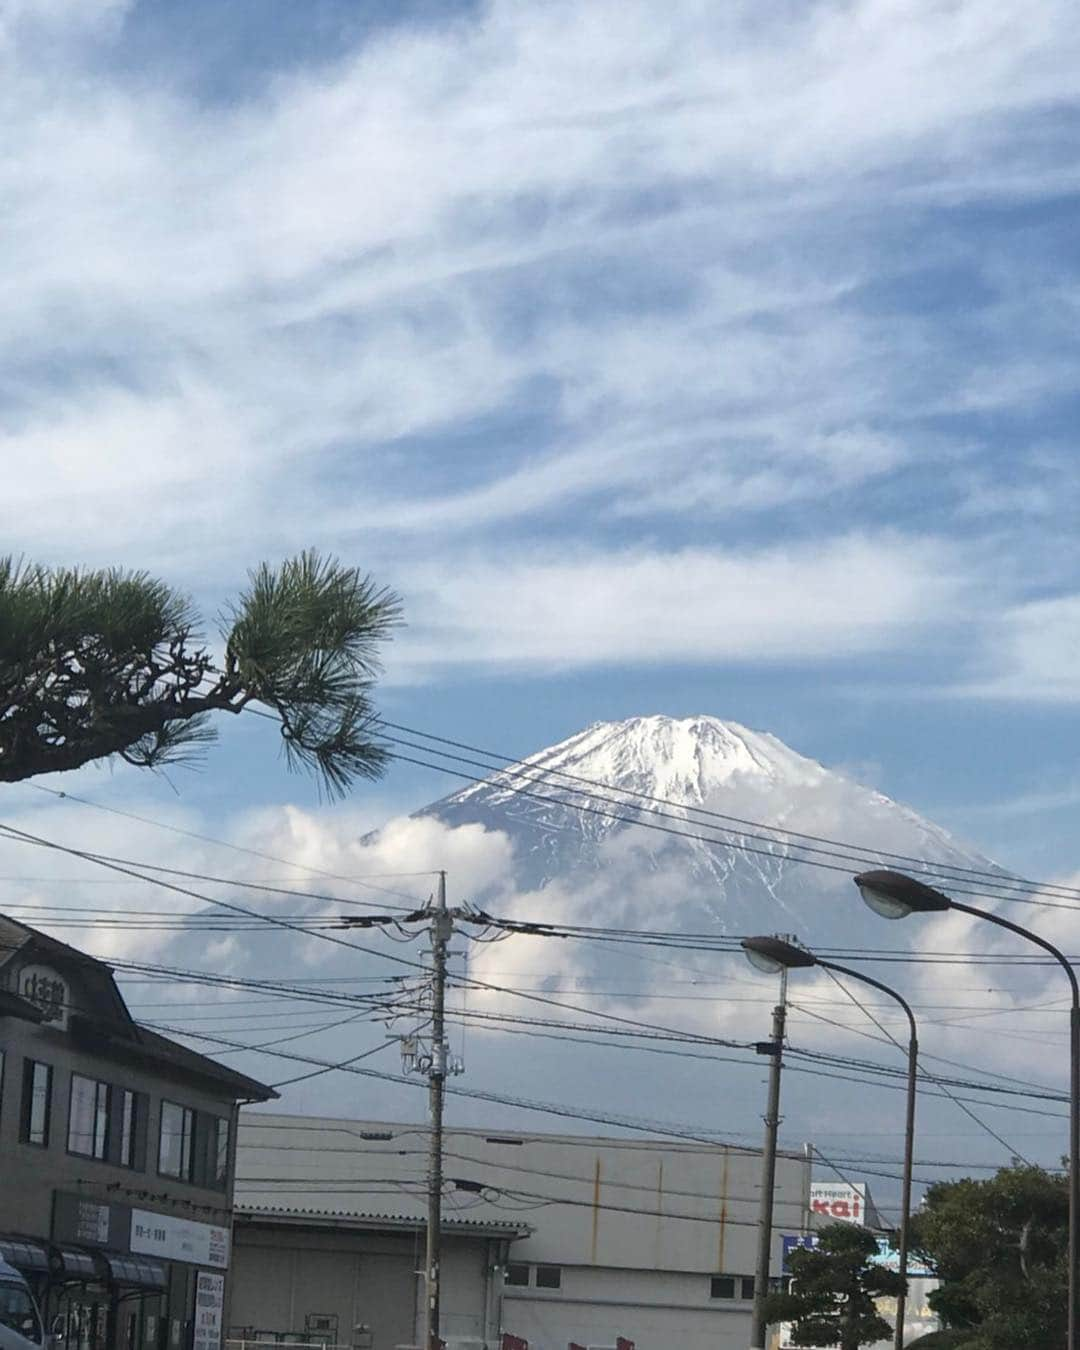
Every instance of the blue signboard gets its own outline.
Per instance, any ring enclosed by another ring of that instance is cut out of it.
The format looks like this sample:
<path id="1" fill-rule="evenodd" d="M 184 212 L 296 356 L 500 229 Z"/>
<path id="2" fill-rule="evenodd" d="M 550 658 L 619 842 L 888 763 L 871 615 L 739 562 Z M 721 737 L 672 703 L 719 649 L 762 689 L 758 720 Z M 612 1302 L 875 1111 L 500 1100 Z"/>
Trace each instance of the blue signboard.
<path id="1" fill-rule="evenodd" d="M 797 1249 L 802 1248 L 812 1250 L 818 1246 L 818 1235 L 813 1233 L 798 1235 L 782 1235 L 783 1251 L 782 1269 L 786 1273 L 790 1273 L 789 1259 L 792 1252 Z"/>
<path id="2" fill-rule="evenodd" d="M 798 1235 L 782 1235 L 783 1261 L 782 1268 L 785 1273 L 790 1273 L 790 1254 L 798 1248 L 813 1250 L 818 1246 L 818 1233 L 809 1233 Z M 895 1272 L 899 1269 L 898 1253 L 886 1237 L 878 1237 L 878 1255 L 874 1259 L 875 1263 Z M 907 1275 L 912 1278 L 935 1278 L 936 1272 L 912 1253 L 908 1255 Z"/>

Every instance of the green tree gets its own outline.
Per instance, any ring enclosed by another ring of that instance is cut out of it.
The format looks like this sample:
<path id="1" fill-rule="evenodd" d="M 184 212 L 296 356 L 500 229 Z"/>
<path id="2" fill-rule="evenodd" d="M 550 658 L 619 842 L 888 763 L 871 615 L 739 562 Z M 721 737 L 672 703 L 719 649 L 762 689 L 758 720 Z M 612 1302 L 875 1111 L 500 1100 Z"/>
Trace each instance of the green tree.
<path id="1" fill-rule="evenodd" d="M 842 1350 L 852 1350 L 892 1336 L 892 1326 L 876 1312 L 875 1299 L 899 1294 L 903 1282 L 898 1275 L 875 1263 L 877 1240 L 869 1231 L 854 1224 L 838 1223 L 821 1228 L 816 1249 L 796 1249 L 791 1255 L 792 1292 L 768 1296 L 764 1313 L 769 1322 L 792 1322 L 795 1341 L 806 1347 L 840 1346 Z"/>
<path id="2" fill-rule="evenodd" d="M 288 766 L 311 771 L 330 794 L 343 794 L 358 777 L 378 777 L 388 756 L 379 741 L 371 696 L 379 668 L 379 650 L 401 620 L 399 598 L 357 570 L 308 551 L 274 569 L 264 564 L 249 574 L 249 584 L 221 621 L 222 654 L 215 662 L 190 599 L 141 571 L 52 569 L 0 558 L 0 781 L 12 782 L 118 755 L 129 763 L 153 768 L 196 755 L 214 735 L 209 717 L 260 705 L 278 721 Z"/>
<path id="3" fill-rule="evenodd" d="M 1001 1169 L 987 1180 L 964 1179 L 932 1185 L 912 1225 L 912 1245 L 936 1267 L 942 1285 L 929 1298 L 946 1327 L 971 1330 L 971 1350 L 1014 1350 L 1021 1346 L 1052 1346 L 1065 1344 L 1067 1314 L 1068 1178 L 1051 1174 L 1038 1167 L 1019 1165 Z"/>

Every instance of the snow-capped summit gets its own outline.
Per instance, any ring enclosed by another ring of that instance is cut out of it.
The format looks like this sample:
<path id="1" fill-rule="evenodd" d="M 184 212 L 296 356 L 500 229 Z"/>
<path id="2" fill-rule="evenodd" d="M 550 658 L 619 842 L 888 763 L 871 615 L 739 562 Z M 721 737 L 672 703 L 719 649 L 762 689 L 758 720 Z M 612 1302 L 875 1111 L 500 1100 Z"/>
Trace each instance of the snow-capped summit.
<path id="1" fill-rule="evenodd" d="M 773 735 L 751 730 L 739 724 L 704 715 L 680 719 L 659 715 L 599 723 L 523 761 L 530 771 L 559 777 L 559 771 L 568 771 L 619 788 L 672 799 L 688 805 L 705 803 L 719 786 L 740 777 L 809 784 L 818 781 L 827 772 L 817 762 L 797 754 Z M 457 801 L 492 789 L 486 784 L 456 794 Z"/>
<path id="2" fill-rule="evenodd" d="M 653 923 L 707 922 L 730 933 L 781 929 L 836 941 L 864 923 L 873 931 L 876 921 L 854 908 L 850 874 L 876 862 L 889 866 L 888 852 L 953 866 L 992 867 L 917 812 L 791 749 L 775 736 L 707 715 L 681 718 L 653 715 L 596 724 L 426 808 L 422 813 L 452 825 L 475 823 L 506 833 L 514 846 L 516 890 L 531 893 L 554 885 L 586 895 L 590 909 L 623 913 L 633 897 L 649 896 Z M 809 849 L 807 836 L 841 841 L 853 849 L 850 862 L 826 842 Z"/>

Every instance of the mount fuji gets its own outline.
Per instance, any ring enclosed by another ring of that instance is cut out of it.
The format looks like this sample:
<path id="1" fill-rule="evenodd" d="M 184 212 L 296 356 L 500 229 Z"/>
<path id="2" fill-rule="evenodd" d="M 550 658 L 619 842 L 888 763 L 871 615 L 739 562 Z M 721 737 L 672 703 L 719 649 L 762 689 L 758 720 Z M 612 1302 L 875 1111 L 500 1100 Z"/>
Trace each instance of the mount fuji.
<path id="1" fill-rule="evenodd" d="M 618 722 L 599 723 L 484 780 L 449 795 L 417 813 L 452 827 L 475 825 L 507 835 L 514 851 L 512 887 L 535 919 L 545 919 L 546 897 L 578 898 L 581 921 L 680 929 L 703 923 L 719 934 L 791 931 L 809 943 L 882 946 L 882 923 L 861 910 L 849 877 L 863 867 L 897 865 L 887 854 L 925 860 L 943 869 L 976 868 L 997 871 L 994 864 L 915 811 L 789 748 L 775 736 L 713 717 L 641 716 Z"/>
<path id="2" fill-rule="evenodd" d="M 823 952 L 848 948 L 840 963 L 858 966 L 870 948 L 897 958 L 882 974 L 918 1008 L 924 1059 L 947 1056 L 945 1073 L 986 1058 L 993 1071 L 1029 1075 L 1035 1059 L 1046 1082 L 1056 1081 L 1059 1008 L 1047 1013 L 1045 1047 L 1033 1045 L 1029 1011 L 1020 1032 L 988 1036 L 984 1017 L 1057 996 L 1056 973 L 1016 967 L 1005 985 L 996 970 L 908 959 L 914 952 L 990 952 L 997 931 L 954 912 L 889 926 L 861 905 L 851 875 L 870 866 L 930 864 L 944 889 L 960 867 L 1007 875 L 914 810 L 792 749 L 773 735 L 714 717 L 645 716 L 597 724 L 519 762 L 462 750 L 493 768 L 485 777 L 354 842 L 352 854 L 330 854 L 323 865 L 337 873 L 445 867 L 451 903 L 530 923 L 725 936 L 784 932 Z M 463 923 L 452 944 L 450 1022 L 467 1065 L 468 1087 L 518 1098 L 511 1115 L 550 1129 L 551 1117 L 526 1105 L 546 1099 L 594 1120 L 616 1115 L 652 1128 L 676 1127 L 756 1144 L 760 1136 L 761 1062 L 748 1050 L 765 1034 L 777 979 L 752 970 L 734 944 L 611 941 L 611 934 L 491 933 Z M 784 1089 L 785 1142 L 793 1147 L 810 1137 L 851 1163 L 870 1149 L 877 1193 L 888 1188 L 900 1146 L 897 1098 L 902 1082 L 869 1071 L 902 1055 L 886 1033 L 907 1037 L 906 1018 L 895 1004 L 821 971 L 801 971 L 789 994 L 788 1045 L 843 1056 L 851 1067 L 790 1063 Z M 987 1134 L 940 1091 L 929 1090 L 920 1106 L 921 1129 L 964 1137 L 964 1158 L 995 1163 L 1007 1135 Z M 331 949 L 322 968 L 385 976 L 378 951 L 361 967 L 355 953 Z M 408 1089 L 382 1083 L 365 1090 L 386 1112 L 410 1109 Z M 490 1101 L 453 1097 L 456 1119 L 492 1124 Z M 660 1044 L 670 1035 L 728 1040 L 727 1048 Z M 334 1085 L 311 1088 L 323 1110 Z M 341 1032 L 340 1058 L 351 1054 L 351 1030 Z M 1051 1158 L 1061 1142 L 1051 1130 L 1044 1151 Z M 351 1102 L 356 1084 L 343 1084 L 339 1099 Z"/>

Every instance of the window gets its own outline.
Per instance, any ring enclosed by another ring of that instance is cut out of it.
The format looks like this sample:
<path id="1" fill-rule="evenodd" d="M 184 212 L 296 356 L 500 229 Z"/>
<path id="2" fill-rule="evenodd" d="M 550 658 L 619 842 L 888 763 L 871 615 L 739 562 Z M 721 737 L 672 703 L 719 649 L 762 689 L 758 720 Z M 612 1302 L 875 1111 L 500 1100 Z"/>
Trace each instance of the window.
<path id="1" fill-rule="evenodd" d="M 743 1300 L 752 1301 L 755 1293 L 755 1278 L 752 1276 L 743 1276 L 740 1281 L 741 1291 L 740 1295 Z"/>
<path id="2" fill-rule="evenodd" d="M 522 1263 L 510 1263 L 506 1266 L 504 1284 L 508 1286 L 529 1286 L 529 1265 Z"/>
<path id="3" fill-rule="evenodd" d="M 47 1147 L 49 1140 L 52 1086 L 52 1066 L 26 1058 L 24 1062 L 24 1073 L 22 1115 L 22 1141 L 42 1147 Z"/>
<path id="4" fill-rule="evenodd" d="M 229 1119 L 206 1113 L 198 1112 L 195 1123 L 196 1153 L 199 1160 L 190 1179 L 199 1185 L 218 1190 L 225 1190 L 227 1186 L 229 1162 L 230 1124 Z"/>
<path id="5" fill-rule="evenodd" d="M 158 1170 L 160 1174 L 183 1180 L 191 1180 L 193 1151 L 194 1111 L 164 1099 L 161 1104 Z"/>
<path id="6" fill-rule="evenodd" d="M 561 1267 L 549 1265 L 537 1265 L 535 1278 L 536 1288 L 557 1289 L 561 1288 Z"/>
<path id="7" fill-rule="evenodd" d="M 228 1175 L 230 1130 L 230 1121 L 225 1118 L 214 1118 L 210 1137 L 212 1150 L 208 1180 L 217 1189 L 226 1190 Z"/>
<path id="8" fill-rule="evenodd" d="M 108 1084 L 73 1073 L 71 1080 L 68 1138 L 67 1146 L 70 1153 L 102 1160 L 107 1156 L 109 1112 L 108 1108 L 109 1090 Z"/>
<path id="9" fill-rule="evenodd" d="M 15 1331 L 18 1335 L 36 1344 L 41 1343 L 42 1333 L 37 1314 L 28 1292 L 22 1286 L 5 1281 L 0 1283 L 0 1326 Z"/>
<path id="10" fill-rule="evenodd" d="M 130 1090 L 114 1088 L 112 1110 L 116 1128 L 119 1134 L 116 1160 L 120 1166 L 128 1168 L 141 1167 L 139 1142 L 142 1129 L 145 1097 Z"/>
<path id="11" fill-rule="evenodd" d="M 721 1275 L 711 1277 L 710 1297 L 714 1299 L 734 1299 L 736 1291 L 736 1281 L 734 1276 Z"/>

